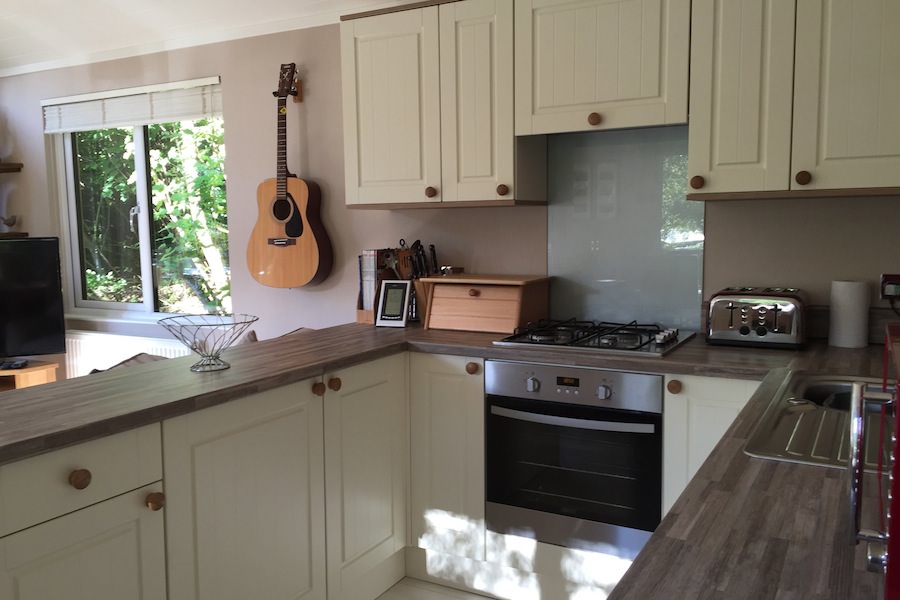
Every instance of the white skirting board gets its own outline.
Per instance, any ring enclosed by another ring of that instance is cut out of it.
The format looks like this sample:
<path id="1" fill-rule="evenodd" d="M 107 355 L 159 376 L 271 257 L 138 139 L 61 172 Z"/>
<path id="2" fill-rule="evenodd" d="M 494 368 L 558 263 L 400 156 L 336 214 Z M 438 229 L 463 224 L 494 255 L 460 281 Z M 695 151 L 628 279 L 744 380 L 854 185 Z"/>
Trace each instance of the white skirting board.
<path id="1" fill-rule="evenodd" d="M 155 338 L 112 334 L 87 331 L 71 330 L 66 332 L 66 371 L 69 378 L 87 375 L 94 369 L 106 369 L 139 353 L 144 353 L 173 358 L 190 354 L 189 349 L 176 339 Z"/>

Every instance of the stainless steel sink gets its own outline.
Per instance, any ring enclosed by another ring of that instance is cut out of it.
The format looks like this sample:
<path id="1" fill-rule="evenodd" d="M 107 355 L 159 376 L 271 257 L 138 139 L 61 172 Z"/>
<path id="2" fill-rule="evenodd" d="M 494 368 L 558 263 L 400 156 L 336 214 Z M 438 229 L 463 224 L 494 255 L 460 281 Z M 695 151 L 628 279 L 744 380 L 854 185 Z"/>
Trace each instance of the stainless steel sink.
<path id="1" fill-rule="evenodd" d="M 793 372 L 773 397 L 765 412 L 757 424 L 745 448 L 748 455 L 762 458 L 839 468 L 845 468 L 848 463 L 849 449 L 850 403 L 853 382 L 866 383 L 866 398 L 885 400 L 890 396 L 882 391 L 882 380 L 873 378 L 839 377 Z M 865 469 L 875 469 L 878 462 L 881 413 L 878 403 L 869 403 L 866 410 L 865 425 L 866 432 Z M 885 440 L 890 438 L 890 422 L 886 420 Z"/>

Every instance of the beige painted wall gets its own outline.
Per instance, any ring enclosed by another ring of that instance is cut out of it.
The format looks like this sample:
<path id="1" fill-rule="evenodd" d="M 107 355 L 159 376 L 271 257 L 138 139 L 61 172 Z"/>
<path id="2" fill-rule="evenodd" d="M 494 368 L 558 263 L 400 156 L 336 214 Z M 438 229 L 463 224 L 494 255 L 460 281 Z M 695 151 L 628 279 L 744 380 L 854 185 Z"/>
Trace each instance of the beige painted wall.
<path id="1" fill-rule="evenodd" d="M 450 209 L 383 211 L 348 210 L 344 205 L 339 42 L 338 25 L 309 29 L 139 57 L 0 79 L 0 158 L 26 163 L 22 173 L 0 175 L 0 193 L 9 195 L 10 211 L 24 218 L 24 228 L 34 234 L 55 235 L 59 230 L 56 217 L 57 200 L 48 185 L 40 99 L 219 74 L 222 78 L 226 127 L 228 189 L 235 310 L 259 314 L 259 334 L 265 338 L 300 326 L 322 327 L 354 320 L 357 285 L 356 255 L 362 248 L 394 245 L 400 237 L 437 244 L 441 261 L 463 266 L 472 273 L 546 273 L 546 209 L 539 207 L 504 209 Z M 900 254 L 895 243 L 900 226 L 900 198 L 713 202 L 707 205 L 704 297 L 727 285 L 792 285 L 808 289 L 813 304 L 828 305 L 831 279 L 863 279 L 870 281 L 874 295 L 881 272 L 900 272 Z M 281 62 L 296 62 L 304 80 L 305 102 L 288 106 L 288 165 L 291 170 L 318 183 L 323 190 L 323 220 L 335 247 L 336 264 L 331 277 L 319 286 L 292 290 L 267 288 L 254 282 L 245 267 L 245 247 L 257 215 L 255 190 L 259 181 L 275 174 L 275 101 L 272 96 Z"/>
<path id="2" fill-rule="evenodd" d="M 889 306 L 877 297 L 881 273 L 900 273 L 900 197 L 881 198 L 833 198 L 710 202 L 706 204 L 705 230 L 704 298 L 729 285 L 770 285 L 798 287 L 807 290 L 812 305 L 829 305 L 831 280 L 849 279 L 869 281 L 872 306 Z"/>
<path id="3" fill-rule="evenodd" d="M 8 192 L 11 211 L 24 217 L 24 229 L 34 234 L 57 235 L 56 198 L 49 192 L 40 106 L 41 99 L 220 74 L 222 80 L 226 139 L 231 264 L 235 311 L 260 315 L 257 332 L 265 338 L 302 326 L 318 328 L 354 320 L 358 281 L 357 255 L 363 248 L 395 246 L 400 237 L 436 244 L 441 263 L 464 266 L 468 272 L 546 274 L 546 208 L 540 207 L 476 209 L 471 208 L 388 211 L 352 210 L 345 208 L 341 104 L 339 26 L 331 25 L 133 58 L 0 79 L 0 158 L 26 164 L 21 174 L 0 176 L 0 193 Z M 296 289 L 271 289 L 254 282 L 246 267 L 245 248 L 257 216 L 256 187 L 261 180 L 275 175 L 275 100 L 270 93 L 276 89 L 280 63 L 296 62 L 304 84 L 304 103 L 288 103 L 287 167 L 300 176 L 318 182 L 323 194 L 323 222 L 334 246 L 335 266 L 330 277 L 319 286 Z"/>

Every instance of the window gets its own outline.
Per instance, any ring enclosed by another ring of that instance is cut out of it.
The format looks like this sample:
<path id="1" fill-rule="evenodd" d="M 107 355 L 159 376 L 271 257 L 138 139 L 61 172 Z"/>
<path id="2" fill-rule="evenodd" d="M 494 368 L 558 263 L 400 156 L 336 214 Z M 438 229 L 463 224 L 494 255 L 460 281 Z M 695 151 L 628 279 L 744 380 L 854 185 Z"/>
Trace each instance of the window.
<path id="1" fill-rule="evenodd" d="M 59 135 L 65 167 L 66 205 L 75 307 L 164 313 L 231 313 L 224 161 L 224 128 L 218 105 L 218 85 L 134 93 L 45 104 L 45 131 Z"/>

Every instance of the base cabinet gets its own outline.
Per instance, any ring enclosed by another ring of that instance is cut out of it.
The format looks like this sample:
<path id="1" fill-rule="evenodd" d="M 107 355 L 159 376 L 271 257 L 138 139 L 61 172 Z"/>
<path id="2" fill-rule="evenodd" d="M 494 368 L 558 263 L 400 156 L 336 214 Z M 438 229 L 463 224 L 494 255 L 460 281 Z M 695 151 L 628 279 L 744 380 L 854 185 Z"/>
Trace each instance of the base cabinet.
<path id="1" fill-rule="evenodd" d="M 374 600 L 405 575 L 403 550 L 406 544 L 408 459 L 407 353 L 402 353 L 325 375 L 327 389 L 324 400 L 325 470 L 328 600 Z"/>
<path id="2" fill-rule="evenodd" d="M 168 554 L 169 600 L 245 600 L 250 597 L 277 600 L 326 600 L 325 525 L 323 458 L 323 398 L 312 393 L 311 382 L 299 382 L 163 422 L 165 480 L 168 500 L 166 527 Z"/>
<path id="3" fill-rule="evenodd" d="M 410 353 L 411 506 L 411 545 L 438 553 L 485 560 L 484 408 L 483 358 Z"/>
<path id="4" fill-rule="evenodd" d="M 155 483 L 15 533 L 0 539 L 0 597 L 4 600 L 166 600 L 166 581 L 163 512 L 150 510 L 144 503 L 148 494 L 160 492 L 162 485 Z"/>
<path id="5" fill-rule="evenodd" d="M 664 402 L 663 443 L 663 515 L 667 512 L 731 425 L 738 414 L 759 386 L 759 381 L 680 375 L 667 375 Z"/>

